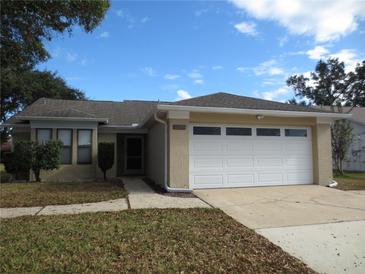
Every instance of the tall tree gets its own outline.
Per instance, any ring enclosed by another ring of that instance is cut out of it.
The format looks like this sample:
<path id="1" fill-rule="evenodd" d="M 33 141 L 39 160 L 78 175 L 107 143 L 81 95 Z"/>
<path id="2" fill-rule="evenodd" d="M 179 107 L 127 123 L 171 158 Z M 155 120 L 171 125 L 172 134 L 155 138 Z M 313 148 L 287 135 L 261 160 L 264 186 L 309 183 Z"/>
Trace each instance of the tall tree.
<path id="1" fill-rule="evenodd" d="M 46 0 L 38 1 L 16 0 L 1 0 L 1 6 L 0 12 L 1 16 L 0 42 L 1 72 L 1 122 L 5 121 L 8 117 L 43 96 L 70 99 L 81 99 L 85 97 L 81 91 L 69 88 L 60 77 L 49 72 L 32 71 L 35 65 L 48 59 L 50 55 L 45 48 L 44 41 L 51 41 L 55 34 L 72 33 L 72 27 L 78 25 L 86 32 L 91 32 L 101 23 L 110 4 L 108 0 Z M 2 141 L 5 141 L 6 129 L 2 134 Z"/>
<path id="2" fill-rule="evenodd" d="M 365 106 L 365 60 L 358 64 L 354 71 L 346 72 L 344 63 L 336 59 L 331 58 L 326 61 L 320 60 L 316 66 L 315 71 L 311 73 L 309 77 L 302 75 L 294 75 L 288 78 L 287 85 L 294 89 L 296 97 L 307 99 L 315 105 L 320 106 L 328 106 L 334 111 L 342 112 L 342 105 L 357 107 L 355 106 Z M 333 123 L 331 127 L 332 145 L 332 154 L 337 172 L 343 174 L 342 165 L 345 158 L 353 137 L 352 132 L 352 128 L 350 124 L 347 120 L 340 120 Z"/>
<path id="3" fill-rule="evenodd" d="M 73 25 L 78 25 L 83 28 L 86 32 L 90 32 L 100 24 L 110 4 L 108 0 L 52 0 L 32 1 L 22 0 L 1 0 L 1 32 L 0 39 L 2 68 L 21 69 L 27 69 L 31 68 L 36 64 L 47 60 L 50 56 L 43 44 L 44 40 L 51 41 L 55 33 L 63 33 L 66 31 L 71 34 Z"/>
<path id="4" fill-rule="evenodd" d="M 64 80 L 55 73 L 48 71 L 29 70 L 21 73 L 21 77 L 10 70 L 3 74 L 4 77 L 1 80 L 2 87 L 1 104 L 1 121 L 3 122 L 12 115 L 38 99 L 42 97 L 77 100 L 81 99 L 85 99 L 84 93 L 80 90 L 69 87 Z"/>
<path id="5" fill-rule="evenodd" d="M 336 58 L 331 58 L 326 61 L 320 60 L 316 66 L 314 72 L 311 72 L 309 77 L 304 75 L 294 75 L 288 78 L 287 85 L 294 89 L 296 97 L 302 98 L 306 98 L 315 105 L 320 106 L 330 106 L 332 107 L 341 105 L 356 106 L 365 106 L 365 61 L 363 61 L 356 67 L 355 71 L 346 73 L 345 65 Z"/>

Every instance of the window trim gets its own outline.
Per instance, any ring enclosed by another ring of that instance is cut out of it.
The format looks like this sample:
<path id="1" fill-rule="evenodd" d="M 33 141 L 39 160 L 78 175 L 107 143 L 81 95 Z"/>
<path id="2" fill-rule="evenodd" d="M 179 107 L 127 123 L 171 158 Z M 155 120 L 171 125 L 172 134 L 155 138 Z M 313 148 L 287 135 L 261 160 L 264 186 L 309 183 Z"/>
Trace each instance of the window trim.
<path id="1" fill-rule="evenodd" d="M 59 131 L 62 130 L 67 130 L 71 132 L 71 144 L 69 146 L 65 146 L 63 143 L 62 149 L 65 148 L 70 148 L 70 154 L 69 163 L 60 163 L 63 165 L 72 165 L 73 159 L 73 129 L 71 128 L 57 128 L 57 140 L 59 140 Z"/>
<path id="2" fill-rule="evenodd" d="M 256 127 L 255 133 L 257 137 L 283 137 L 281 128 L 279 127 Z M 260 135 L 258 134 L 258 130 L 260 130 L 261 129 L 270 129 L 279 130 L 279 135 Z"/>
<path id="3" fill-rule="evenodd" d="M 38 134 L 39 130 L 46 130 L 50 131 L 50 139 L 49 141 L 53 140 L 53 129 L 51 128 L 36 128 L 36 137 L 35 135 L 37 144 L 38 142 Z"/>
<path id="4" fill-rule="evenodd" d="M 255 129 L 251 127 L 235 126 L 225 126 L 225 136 L 242 137 L 252 137 L 253 135 L 253 129 Z M 236 134 L 227 134 L 227 129 L 231 129 L 229 128 L 236 129 L 246 129 L 250 130 L 250 134 L 246 135 Z"/>
<path id="5" fill-rule="evenodd" d="M 304 138 L 308 138 L 308 129 L 306 128 L 284 128 L 284 137 L 289 137 Z M 304 130 L 306 133 L 306 135 L 304 136 L 286 135 L 287 130 Z"/>
<path id="6" fill-rule="evenodd" d="M 77 129 L 77 164 L 80 165 L 87 165 L 92 164 L 92 153 L 93 139 L 92 132 L 93 134 L 93 129 Z M 81 131 L 89 131 L 90 133 L 91 140 L 91 144 L 89 145 L 79 145 L 79 132 Z M 82 148 L 89 148 L 90 150 L 90 161 L 88 162 L 80 162 L 79 157 L 79 150 L 80 146 Z"/>
<path id="7" fill-rule="evenodd" d="M 193 127 L 192 134 L 195 136 L 222 136 L 222 127 L 220 126 L 208 126 L 198 125 L 194 125 Z M 219 129 L 219 134 L 197 134 L 194 132 L 195 128 L 212 128 Z"/>

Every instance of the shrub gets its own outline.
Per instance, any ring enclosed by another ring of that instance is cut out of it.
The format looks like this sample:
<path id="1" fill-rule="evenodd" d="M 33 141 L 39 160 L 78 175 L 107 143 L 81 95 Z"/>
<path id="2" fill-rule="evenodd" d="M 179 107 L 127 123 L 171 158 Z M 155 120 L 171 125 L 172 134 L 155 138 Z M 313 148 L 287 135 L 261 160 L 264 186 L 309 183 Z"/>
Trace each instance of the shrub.
<path id="1" fill-rule="evenodd" d="M 62 142 L 53 140 L 42 144 L 34 142 L 32 145 L 32 163 L 31 167 L 34 173 L 36 181 L 41 182 L 40 173 L 41 170 L 50 170 L 57 169 L 60 164 L 60 157 L 62 146 Z"/>
<path id="2" fill-rule="evenodd" d="M 105 181 L 107 178 L 106 174 L 107 170 L 111 169 L 114 163 L 114 143 L 99 143 L 98 146 L 98 164 L 99 168 L 103 171 L 104 179 Z"/>
<path id="3" fill-rule="evenodd" d="M 60 161 L 60 155 L 62 147 L 62 143 L 59 141 L 49 141 L 43 144 L 39 144 L 35 142 L 25 141 L 19 141 L 14 144 L 14 150 L 12 153 L 8 153 L 4 156 L 6 159 L 4 164 L 7 172 L 15 176 L 16 180 L 20 177 L 26 177 L 28 180 L 29 174 L 29 170 L 32 169 L 38 182 L 40 181 L 40 170 L 50 170 L 58 168 Z"/>

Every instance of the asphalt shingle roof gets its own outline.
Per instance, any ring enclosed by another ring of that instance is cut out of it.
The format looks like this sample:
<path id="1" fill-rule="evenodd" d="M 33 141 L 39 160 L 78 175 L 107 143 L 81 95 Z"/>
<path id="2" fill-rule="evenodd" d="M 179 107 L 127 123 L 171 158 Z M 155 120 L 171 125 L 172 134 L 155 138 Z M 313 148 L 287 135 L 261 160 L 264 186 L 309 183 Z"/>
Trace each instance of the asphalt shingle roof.
<path id="1" fill-rule="evenodd" d="M 21 117 L 38 117 L 81 118 L 108 119 L 108 125 L 124 126 L 128 126 L 134 123 L 142 125 L 152 114 L 156 110 L 157 104 L 165 104 L 185 106 L 214 107 L 246 109 L 273 110 L 312 112 L 322 112 L 331 113 L 331 111 L 297 105 L 293 105 L 248 97 L 224 93 L 217 93 L 174 102 L 143 101 L 133 100 L 129 100 L 121 102 L 82 100 L 68 100 L 41 98 L 29 106 L 23 111 L 19 113 L 14 117 L 9 119 L 7 123 L 16 123 L 26 119 Z"/>
<path id="2" fill-rule="evenodd" d="M 218 93 L 182 100 L 170 104 L 177 105 L 188 106 L 211 107 L 233 108 L 242 109 L 274 110 L 289 111 L 319 112 L 324 112 L 329 113 L 330 111 L 313 108 L 300 105 L 296 105 L 266 100 L 243 96 L 220 92 Z"/>
<path id="3" fill-rule="evenodd" d="M 127 101 L 121 102 L 103 101 L 81 100 L 69 100 L 55 99 L 41 98 L 29 106 L 23 111 L 17 114 L 15 117 L 25 117 L 29 116 L 38 117 L 65 117 L 88 118 L 108 118 L 108 125 L 122 125 L 126 126 L 135 123 L 139 124 L 145 121 L 153 112 L 156 109 L 157 101 Z M 14 118 L 11 118 L 8 123 L 15 122 Z"/>

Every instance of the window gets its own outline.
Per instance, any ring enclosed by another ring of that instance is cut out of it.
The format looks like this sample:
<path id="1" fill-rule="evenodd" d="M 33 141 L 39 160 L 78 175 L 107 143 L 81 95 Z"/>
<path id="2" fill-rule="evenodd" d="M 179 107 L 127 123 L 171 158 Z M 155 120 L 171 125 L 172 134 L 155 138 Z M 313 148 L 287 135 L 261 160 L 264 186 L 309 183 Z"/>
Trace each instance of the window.
<path id="1" fill-rule="evenodd" d="M 61 154 L 61 164 L 71 164 L 72 162 L 72 129 L 58 129 L 57 132 L 57 139 L 61 141 L 63 144 L 63 146 Z"/>
<path id="2" fill-rule="evenodd" d="M 226 135 L 231 136 L 251 136 L 252 134 L 252 129 L 250 128 L 231 127 L 230 127 L 227 127 L 226 130 Z"/>
<path id="3" fill-rule="evenodd" d="M 305 129 L 285 129 L 285 136 L 292 137 L 307 137 L 307 130 Z"/>
<path id="4" fill-rule="evenodd" d="M 78 130 L 78 164 L 91 164 L 92 160 L 91 160 L 92 140 L 92 130 L 86 129 L 88 130 Z"/>
<path id="5" fill-rule="evenodd" d="M 38 143 L 44 143 L 51 140 L 52 138 L 52 129 L 37 129 L 37 134 L 36 139 Z"/>
<path id="6" fill-rule="evenodd" d="M 257 128 L 256 132 L 257 134 L 257 136 L 280 136 L 280 129 L 274 128 Z"/>
<path id="7" fill-rule="evenodd" d="M 193 130 L 193 134 L 196 135 L 221 135 L 221 128 L 219 127 L 194 127 Z"/>

